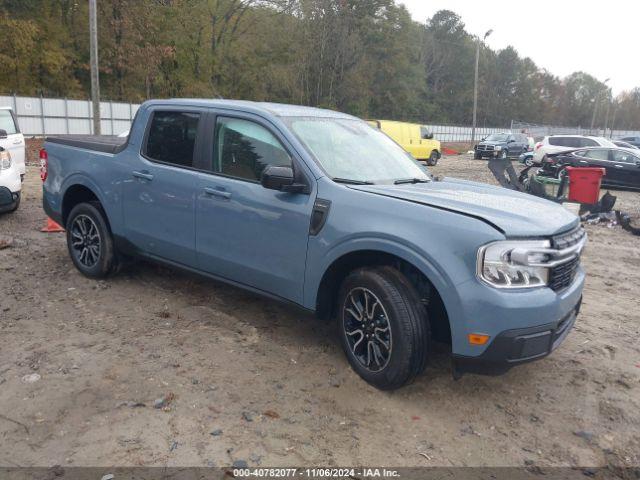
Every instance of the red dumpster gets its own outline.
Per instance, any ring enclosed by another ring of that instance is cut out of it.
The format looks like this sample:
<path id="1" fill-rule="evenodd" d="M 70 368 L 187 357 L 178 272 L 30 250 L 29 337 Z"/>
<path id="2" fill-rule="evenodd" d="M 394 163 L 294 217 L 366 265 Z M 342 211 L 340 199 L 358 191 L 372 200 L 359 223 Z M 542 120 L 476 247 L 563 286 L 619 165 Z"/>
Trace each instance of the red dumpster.
<path id="1" fill-rule="evenodd" d="M 569 177 L 569 190 L 568 199 L 574 201 L 586 204 L 596 204 L 599 200 L 599 196 L 601 180 L 605 173 L 605 168 L 570 167 L 566 167 Z"/>

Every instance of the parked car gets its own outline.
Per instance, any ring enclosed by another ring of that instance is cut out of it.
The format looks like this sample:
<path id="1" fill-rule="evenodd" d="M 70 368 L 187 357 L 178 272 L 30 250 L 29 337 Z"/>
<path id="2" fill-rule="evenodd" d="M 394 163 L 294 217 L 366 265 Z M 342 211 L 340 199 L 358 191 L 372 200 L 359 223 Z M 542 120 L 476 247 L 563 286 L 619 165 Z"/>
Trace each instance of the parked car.
<path id="1" fill-rule="evenodd" d="M 621 140 L 631 144 L 636 147 L 640 147 L 640 136 L 627 136 L 629 137 L 624 137 L 619 140 Z"/>
<path id="2" fill-rule="evenodd" d="M 545 138 L 535 146 L 534 153 L 533 164 L 540 165 L 544 156 L 548 154 L 555 153 L 567 152 L 575 149 L 587 147 L 598 147 L 596 146 L 611 148 L 616 146 L 611 141 L 603 137 L 575 135 L 552 135 Z"/>
<path id="3" fill-rule="evenodd" d="M 394 389 L 412 380 L 426 367 L 432 337 L 451 343 L 456 377 L 464 372 L 501 373 L 515 365 L 544 357 L 561 344 L 571 329 L 580 308 L 584 278 L 579 258 L 586 239 L 578 217 L 556 204 L 532 196 L 488 185 L 453 179 L 435 179 L 390 138 L 353 116 L 317 108 L 226 100 L 156 100 L 142 104 L 127 138 L 76 136 L 48 137 L 42 151 L 43 204 L 46 214 L 66 228 L 69 256 L 80 272 L 93 279 L 112 275 L 125 257 L 141 257 L 204 275 L 296 305 L 323 318 L 337 318 L 341 344 L 352 367 L 364 380 L 381 389 Z"/>
<path id="4" fill-rule="evenodd" d="M 618 147 L 631 149 L 640 150 L 640 147 L 634 145 L 624 141 L 620 140 L 613 140 L 612 142 Z"/>
<path id="5" fill-rule="evenodd" d="M 523 164 L 527 166 L 532 166 L 533 164 L 533 160 L 534 152 L 532 151 L 528 151 L 526 152 L 525 152 L 519 156 L 519 163 Z"/>
<path id="6" fill-rule="evenodd" d="M 485 138 L 474 147 L 474 159 L 493 158 L 505 158 L 517 157 L 528 150 L 529 141 L 526 135 L 518 133 L 494 133 Z"/>
<path id="7" fill-rule="evenodd" d="M 368 123 L 375 128 L 379 129 L 391 138 L 416 159 L 420 161 L 424 161 L 427 165 L 432 166 L 436 165 L 441 156 L 441 143 L 433 138 L 433 133 L 425 126 L 417 124 L 384 120 L 369 120 Z"/>
<path id="8" fill-rule="evenodd" d="M 561 173 L 567 166 L 578 167 L 600 167 L 606 170 L 605 175 L 602 179 L 602 185 L 608 187 L 620 187 L 640 189 L 640 151 L 633 149 L 591 147 L 572 151 L 546 155 L 540 170 L 543 175 L 552 176 L 558 178 Z"/>
<path id="9" fill-rule="evenodd" d="M 5 107 L 0 107 L 0 147 L 10 152 L 13 164 L 18 170 L 22 181 L 26 173 L 25 156 L 25 142 L 24 137 L 20 130 L 16 116 L 12 109 Z"/>
<path id="10" fill-rule="evenodd" d="M 22 183 L 18 166 L 13 161 L 11 152 L 0 146 L 0 213 L 13 212 L 19 208 L 21 197 L 21 187 Z"/>

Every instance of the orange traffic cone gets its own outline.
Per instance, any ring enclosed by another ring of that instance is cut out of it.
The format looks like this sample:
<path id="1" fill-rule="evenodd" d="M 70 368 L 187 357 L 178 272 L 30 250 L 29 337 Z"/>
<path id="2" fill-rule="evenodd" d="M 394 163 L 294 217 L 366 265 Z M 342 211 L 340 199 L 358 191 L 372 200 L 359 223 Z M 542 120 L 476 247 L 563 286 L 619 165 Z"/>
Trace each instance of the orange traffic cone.
<path id="1" fill-rule="evenodd" d="M 53 233 L 64 232 L 65 230 L 58 224 L 51 219 L 52 218 L 47 217 L 47 221 L 45 225 L 41 230 L 41 232 L 49 233 Z"/>

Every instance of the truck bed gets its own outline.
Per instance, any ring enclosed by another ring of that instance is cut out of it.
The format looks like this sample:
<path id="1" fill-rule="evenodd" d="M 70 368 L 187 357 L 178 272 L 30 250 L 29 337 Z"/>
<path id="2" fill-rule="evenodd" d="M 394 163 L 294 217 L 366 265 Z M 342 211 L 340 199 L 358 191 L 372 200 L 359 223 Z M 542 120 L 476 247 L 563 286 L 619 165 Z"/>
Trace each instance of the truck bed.
<path id="1" fill-rule="evenodd" d="M 104 135 L 59 135 L 55 136 L 47 136 L 44 141 L 51 143 L 55 143 L 69 146 L 106 153 L 115 154 L 123 150 L 126 146 L 128 141 L 128 137 L 123 137 Z"/>

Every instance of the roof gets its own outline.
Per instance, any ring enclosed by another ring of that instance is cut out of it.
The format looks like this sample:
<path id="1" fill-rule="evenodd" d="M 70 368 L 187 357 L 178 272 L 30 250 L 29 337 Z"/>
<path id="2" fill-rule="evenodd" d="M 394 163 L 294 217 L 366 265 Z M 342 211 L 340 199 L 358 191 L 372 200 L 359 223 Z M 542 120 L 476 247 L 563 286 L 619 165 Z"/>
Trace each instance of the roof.
<path id="1" fill-rule="evenodd" d="M 258 102 L 243 100 L 209 99 L 170 99 L 166 100 L 151 100 L 145 104 L 161 105 L 172 104 L 198 106 L 205 106 L 231 109 L 254 113 L 271 115 L 279 117 L 315 117 L 332 118 L 355 119 L 356 117 L 343 113 L 331 110 L 312 107 L 275 103 L 265 102 Z"/>

